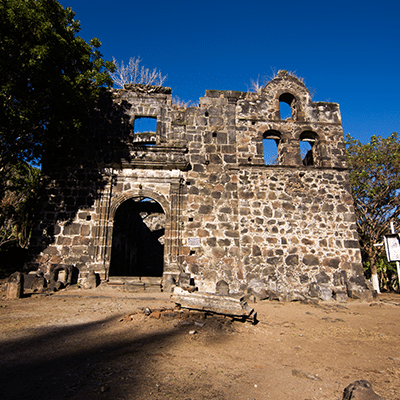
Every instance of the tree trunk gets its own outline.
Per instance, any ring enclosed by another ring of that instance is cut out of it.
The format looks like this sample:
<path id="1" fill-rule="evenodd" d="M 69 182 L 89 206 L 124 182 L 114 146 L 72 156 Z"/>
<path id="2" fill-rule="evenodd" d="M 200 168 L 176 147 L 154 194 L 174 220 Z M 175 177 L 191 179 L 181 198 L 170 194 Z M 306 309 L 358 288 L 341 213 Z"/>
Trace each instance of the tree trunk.
<path id="1" fill-rule="evenodd" d="M 379 277 L 378 277 L 376 264 L 374 259 L 371 256 L 370 260 L 371 264 L 370 266 L 371 272 L 371 280 L 373 285 L 374 291 L 375 289 L 377 293 L 380 293 L 379 282 Z"/>
<path id="2" fill-rule="evenodd" d="M 371 280 L 373 285 L 374 291 L 375 289 L 377 293 L 380 293 L 379 284 L 379 280 L 378 275 L 376 272 L 375 274 L 371 274 Z"/>

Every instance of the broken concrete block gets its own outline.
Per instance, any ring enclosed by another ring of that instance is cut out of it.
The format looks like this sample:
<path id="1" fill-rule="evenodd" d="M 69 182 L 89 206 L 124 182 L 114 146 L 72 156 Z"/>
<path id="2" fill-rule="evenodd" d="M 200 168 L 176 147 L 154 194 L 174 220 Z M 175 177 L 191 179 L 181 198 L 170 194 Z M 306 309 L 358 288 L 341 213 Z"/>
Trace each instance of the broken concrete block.
<path id="1" fill-rule="evenodd" d="M 9 276 L 8 281 L 6 294 L 7 298 L 12 299 L 20 298 L 23 296 L 24 280 L 24 276 L 23 274 L 19 272 L 15 272 Z"/>
<path id="2" fill-rule="evenodd" d="M 30 272 L 29 274 L 25 274 L 24 277 L 24 291 L 27 292 L 42 293 L 45 289 L 47 286 L 47 282 L 42 273 Z"/>
<path id="3" fill-rule="evenodd" d="M 98 286 L 99 282 L 99 275 L 94 272 L 95 271 L 90 271 L 88 274 L 87 280 L 88 284 L 91 288 L 95 288 Z"/>
<path id="4" fill-rule="evenodd" d="M 364 276 L 355 276 L 350 278 L 346 285 L 347 287 L 347 291 L 348 297 L 355 299 L 360 299 L 358 300 L 370 302 L 374 300 L 377 296 L 376 291 L 370 289 L 371 285 L 366 283 L 369 282 L 364 279 Z"/>
<path id="5" fill-rule="evenodd" d="M 91 289 L 95 288 L 99 285 L 100 279 L 99 275 L 93 271 L 89 271 L 86 276 L 82 277 L 80 280 L 80 284 L 83 289 Z"/>
<path id="6" fill-rule="evenodd" d="M 58 290 L 71 284 L 72 282 L 73 269 L 73 265 L 56 264 L 52 264 L 50 268 L 49 287 L 54 288 L 59 286 Z M 56 286 L 56 282 L 62 282 L 62 287 L 58 283 Z"/>
<path id="7" fill-rule="evenodd" d="M 255 319 L 254 309 L 249 306 L 246 301 L 244 301 L 243 297 L 236 297 L 205 293 L 189 293 L 177 287 L 169 299 L 179 305 L 180 307 L 195 310 L 205 311 L 213 313 L 226 315 L 236 317 L 243 317 L 247 319 L 253 318 Z"/>

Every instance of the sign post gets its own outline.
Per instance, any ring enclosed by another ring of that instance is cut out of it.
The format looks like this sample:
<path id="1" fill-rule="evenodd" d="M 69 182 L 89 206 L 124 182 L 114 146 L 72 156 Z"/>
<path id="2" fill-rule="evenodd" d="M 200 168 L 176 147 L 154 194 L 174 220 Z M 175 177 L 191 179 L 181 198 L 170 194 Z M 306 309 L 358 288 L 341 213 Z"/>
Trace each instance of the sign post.
<path id="1" fill-rule="evenodd" d="M 391 235 L 385 235 L 384 239 L 387 257 L 388 262 L 396 262 L 397 271 L 399 286 L 399 292 L 400 290 L 400 262 L 399 264 L 400 258 L 400 240 L 399 235 L 395 233 L 394 224 L 395 223 L 391 222 Z"/>

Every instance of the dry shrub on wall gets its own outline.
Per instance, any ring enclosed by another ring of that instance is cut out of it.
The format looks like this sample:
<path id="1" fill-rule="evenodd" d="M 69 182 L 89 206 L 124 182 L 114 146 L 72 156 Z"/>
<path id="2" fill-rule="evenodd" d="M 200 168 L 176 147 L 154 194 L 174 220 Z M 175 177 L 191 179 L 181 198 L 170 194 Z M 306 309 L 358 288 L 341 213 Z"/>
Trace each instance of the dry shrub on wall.
<path id="1" fill-rule="evenodd" d="M 163 75 L 159 69 L 155 68 L 151 70 L 140 64 L 142 60 L 140 57 L 131 57 L 126 65 L 122 60 L 119 64 L 114 57 L 113 62 L 115 66 L 115 71 L 111 75 L 112 80 L 117 87 L 122 88 L 127 84 L 139 84 L 148 85 L 163 86 L 163 85 L 167 78 L 167 75 Z"/>

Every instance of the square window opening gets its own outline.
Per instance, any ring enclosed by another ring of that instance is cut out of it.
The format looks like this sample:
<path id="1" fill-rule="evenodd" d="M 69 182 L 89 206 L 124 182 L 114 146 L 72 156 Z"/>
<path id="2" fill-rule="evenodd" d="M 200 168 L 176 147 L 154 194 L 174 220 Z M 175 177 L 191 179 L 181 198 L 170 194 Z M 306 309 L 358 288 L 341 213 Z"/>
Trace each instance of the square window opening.
<path id="1" fill-rule="evenodd" d="M 137 144 L 151 146 L 156 144 L 157 126 L 157 118 L 155 117 L 140 116 L 136 116 L 134 120 L 133 129 L 134 138 L 134 142 Z"/>

